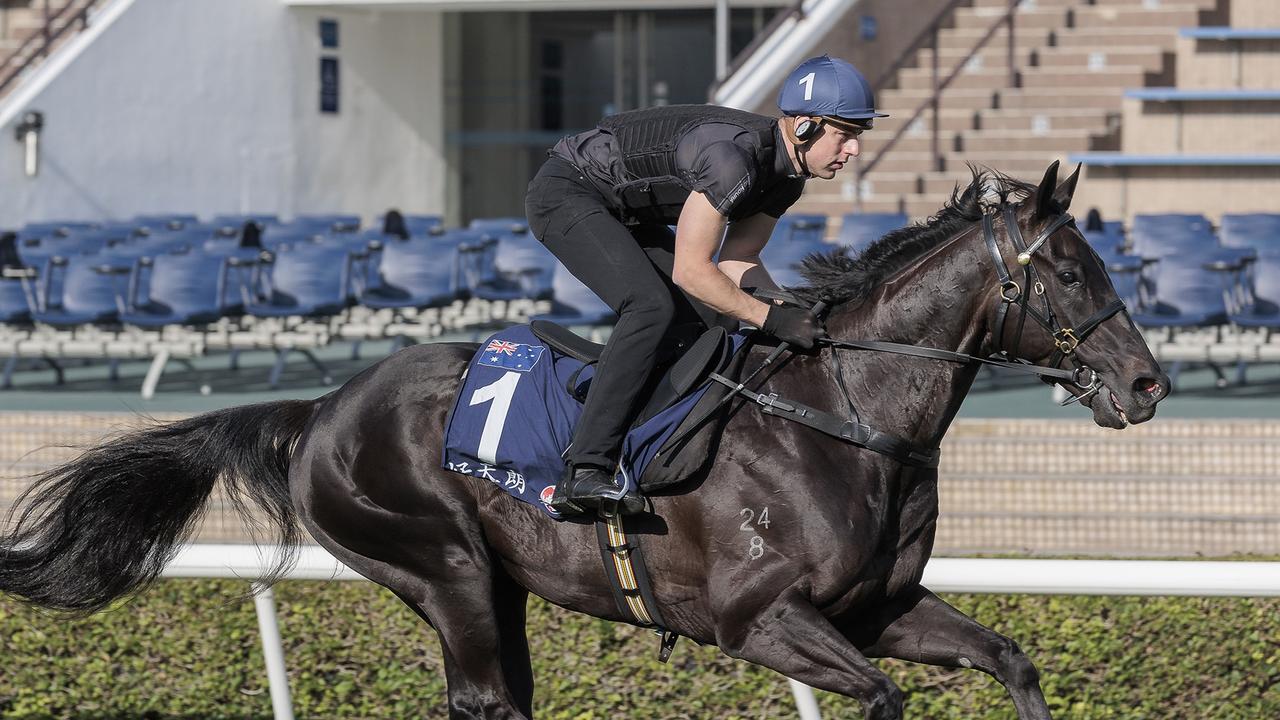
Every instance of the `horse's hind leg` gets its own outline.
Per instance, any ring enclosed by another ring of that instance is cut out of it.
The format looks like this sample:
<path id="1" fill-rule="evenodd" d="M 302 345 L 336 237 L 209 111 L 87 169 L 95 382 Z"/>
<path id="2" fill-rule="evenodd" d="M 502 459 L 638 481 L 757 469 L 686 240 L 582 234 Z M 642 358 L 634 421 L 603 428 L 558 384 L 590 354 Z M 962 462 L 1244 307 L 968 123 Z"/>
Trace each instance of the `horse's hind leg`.
<path id="1" fill-rule="evenodd" d="M 454 720 L 529 720 L 532 694 L 531 672 L 523 629 L 523 608 L 527 593 L 510 581 L 494 562 L 478 524 L 460 502 L 428 513 L 432 520 L 385 511 L 369 502 L 336 501 L 344 496 L 316 492 L 305 496 L 299 512 L 314 537 L 347 566 L 390 589 L 437 630 L 441 642 L 448 688 L 449 719 Z M 378 528 L 378 535 L 370 535 L 370 528 Z"/>
<path id="2" fill-rule="evenodd" d="M 435 629 L 441 641 L 448 689 L 450 718 L 532 718 L 533 677 L 524 623 L 527 591 L 500 575 L 495 581 L 496 596 L 491 604 L 493 613 L 483 613 L 480 597 L 473 606 L 470 592 L 454 597 L 458 607 L 426 609 L 423 602 L 399 592 L 397 596 Z"/>
<path id="3" fill-rule="evenodd" d="M 1038 671 L 1014 641 L 982 625 L 954 608 L 923 587 L 918 586 L 915 590 L 893 599 L 877 611 L 879 621 L 860 616 L 857 626 L 849 632 L 850 639 L 870 657 L 890 657 L 937 666 L 975 668 L 995 677 L 1008 691 L 1015 705 L 1019 720 L 1047 720 L 1051 717 L 1040 685 Z"/>

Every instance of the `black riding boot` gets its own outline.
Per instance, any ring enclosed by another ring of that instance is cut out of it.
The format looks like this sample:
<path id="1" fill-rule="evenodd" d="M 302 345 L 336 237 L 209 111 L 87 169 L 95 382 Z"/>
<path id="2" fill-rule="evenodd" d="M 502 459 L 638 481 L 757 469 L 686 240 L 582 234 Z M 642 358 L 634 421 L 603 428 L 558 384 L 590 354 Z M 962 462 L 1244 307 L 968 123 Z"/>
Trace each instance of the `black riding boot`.
<path id="1" fill-rule="evenodd" d="M 581 514 L 590 509 L 604 508 L 610 510 L 616 507 L 616 512 L 624 515 L 637 514 L 645 509 L 644 499 L 635 493 L 629 493 L 620 500 L 614 500 L 620 489 L 612 480 L 612 474 L 606 469 L 589 465 L 570 465 L 556 486 L 550 504 L 552 509 L 562 514 Z"/>

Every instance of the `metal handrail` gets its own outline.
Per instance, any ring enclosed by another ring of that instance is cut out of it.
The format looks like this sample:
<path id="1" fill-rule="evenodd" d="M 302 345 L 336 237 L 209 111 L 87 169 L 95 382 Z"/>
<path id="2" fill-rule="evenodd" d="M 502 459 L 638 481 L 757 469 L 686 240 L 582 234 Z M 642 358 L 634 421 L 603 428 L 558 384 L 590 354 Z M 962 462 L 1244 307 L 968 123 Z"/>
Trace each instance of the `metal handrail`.
<path id="1" fill-rule="evenodd" d="M 50 0 L 44 0 L 44 25 L 40 32 L 29 35 L 14 51 L 0 61 L 0 93 L 2 93 L 38 59 L 47 57 L 55 43 L 79 20 L 82 29 L 88 26 L 88 13 L 99 0 L 88 0 L 76 10 L 76 0 L 71 0 L 55 12 L 51 12 Z M 68 14 L 67 21 L 55 29 L 55 24 Z M 41 43 L 37 49 L 31 52 L 31 46 L 37 42 Z M 18 59 L 25 56 L 25 60 L 19 63 Z"/>
<path id="2" fill-rule="evenodd" d="M 934 170 L 941 170 L 940 131 L 939 125 L 942 94 L 977 53 L 986 47 L 1001 26 L 1008 26 L 1008 66 L 1010 87 L 1017 87 L 1019 82 L 1016 58 L 1015 24 L 1014 19 L 1021 0 L 1009 0 L 1009 9 L 993 23 L 979 40 L 955 66 L 944 79 L 939 80 L 939 48 L 938 37 L 943 21 L 961 0 L 952 0 L 933 20 L 908 49 L 877 81 L 876 92 L 892 74 L 900 70 L 907 56 L 923 47 L 923 40 L 929 37 L 932 50 L 931 57 L 933 88 L 931 95 L 915 109 L 911 116 L 877 152 L 874 158 L 864 166 L 859 162 L 855 163 L 856 182 L 860 183 L 898 143 L 927 109 L 932 109 L 931 152 Z M 858 206 L 862 204 L 862 195 L 860 191 L 856 195 Z"/>
<path id="3" fill-rule="evenodd" d="M 794 18 L 798 21 L 804 19 L 806 14 L 803 8 L 804 0 L 795 0 L 790 7 L 780 9 L 761 30 L 752 39 L 744 49 L 734 56 L 726 69 L 724 77 L 714 80 L 708 91 L 708 98 L 714 98 L 719 89 L 728 81 L 763 44 L 772 35 L 789 19 Z"/>

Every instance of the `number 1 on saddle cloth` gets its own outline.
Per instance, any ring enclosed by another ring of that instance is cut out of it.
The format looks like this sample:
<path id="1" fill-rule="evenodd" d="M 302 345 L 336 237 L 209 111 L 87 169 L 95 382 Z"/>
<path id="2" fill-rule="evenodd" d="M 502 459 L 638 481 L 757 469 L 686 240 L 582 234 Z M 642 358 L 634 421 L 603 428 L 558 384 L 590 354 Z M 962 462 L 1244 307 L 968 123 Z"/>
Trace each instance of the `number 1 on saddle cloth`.
<path id="1" fill-rule="evenodd" d="M 562 517 L 547 505 L 566 466 L 563 457 L 583 408 L 581 402 L 595 366 L 563 354 L 536 336 L 526 324 L 503 329 L 486 339 L 468 365 L 461 388 L 447 420 L 442 467 L 495 484 L 514 497 L 539 508 L 555 519 Z M 705 381 L 697 389 L 631 429 L 623 443 L 619 483 L 635 491 L 644 470 L 708 388 Z M 743 346 L 745 334 L 729 335 L 733 352 Z"/>

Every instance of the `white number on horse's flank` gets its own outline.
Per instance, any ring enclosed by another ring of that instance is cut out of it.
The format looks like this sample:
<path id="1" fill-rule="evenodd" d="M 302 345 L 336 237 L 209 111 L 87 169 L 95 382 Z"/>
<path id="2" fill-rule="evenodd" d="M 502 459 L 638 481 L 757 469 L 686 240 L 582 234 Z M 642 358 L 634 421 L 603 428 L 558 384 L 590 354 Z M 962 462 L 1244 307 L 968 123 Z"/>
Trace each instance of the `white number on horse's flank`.
<path id="1" fill-rule="evenodd" d="M 816 72 L 811 72 L 800 79 L 798 83 L 805 87 L 804 101 L 808 101 L 812 100 L 812 90 Z"/>
<path id="2" fill-rule="evenodd" d="M 739 515 L 746 518 L 740 526 L 740 530 L 744 532 L 754 532 L 749 526 L 754 519 L 757 526 L 763 526 L 767 529 L 770 525 L 767 505 L 761 511 L 758 520 L 753 510 L 749 508 L 745 508 L 741 509 Z"/>
<path id="3" fill-rule="evenodd" d="M 468 403 L 472 406 L 492 400 L 481 435 L 476 457 L 487 463 L 496 463 L 497 450 L 507 415 L 521 374 L 513 371 L 508 371 L 494 383 L 475 389 Z"/>
<path id="4" fill-rule="evenodd" d="M 763 526 L 766 530 L 770 525 L 768 506 L 761 509 L 758 518 L 752 508 L 741 508 L 739 515 L 745 518 L 739 527 L 740 531 L 754 533 L 750 539 L 748 549 L 748 557 L 753 560 L 761 558 L 765 550 L 764 538 L 757 534 L 752 526 L 753 520 L 756 527 Z"/>

